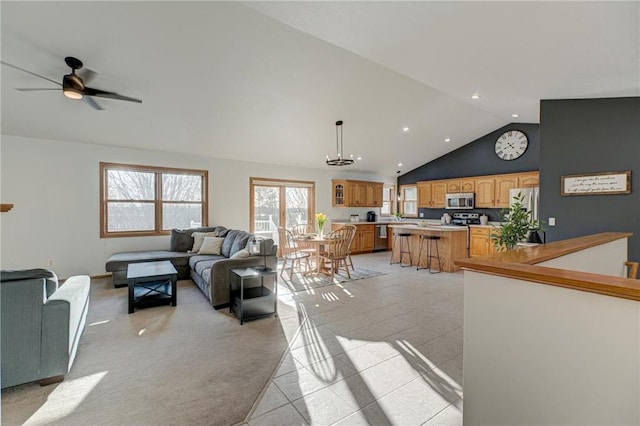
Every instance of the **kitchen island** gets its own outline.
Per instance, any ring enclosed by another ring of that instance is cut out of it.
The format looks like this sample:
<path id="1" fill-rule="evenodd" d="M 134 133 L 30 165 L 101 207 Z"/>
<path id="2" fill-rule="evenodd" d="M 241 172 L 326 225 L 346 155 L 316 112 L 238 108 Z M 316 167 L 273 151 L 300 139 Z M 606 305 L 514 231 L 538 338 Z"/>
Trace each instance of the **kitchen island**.
<path id="1" fill-rule="evenodd" d="M 439 236 L 438 245 L 438 249 L 440 257 L 441 269 L 445 272 L 455 272 L 462 269 L 454 263 L 457 260 L 468 258 L 468 228 L 464 226 L 457 226 L 453 225 L 445 226 L 435 225 L 421 226 L 409 224 L 391 224 L 387 225 L 392 229 L 390 236 L 400 233 L 410 233 L 409 242 L 411 254 L 411 265 L 423 267 L 427 266 L 427 241 L 425 240 L 421 255 L 419 257 L 420 239 L 420 235 L 428 235 Z M 399 261 L 399 250 L 393 250 L 393 262 Z M 399 245 L 399 238 L 397 242 Z"/>

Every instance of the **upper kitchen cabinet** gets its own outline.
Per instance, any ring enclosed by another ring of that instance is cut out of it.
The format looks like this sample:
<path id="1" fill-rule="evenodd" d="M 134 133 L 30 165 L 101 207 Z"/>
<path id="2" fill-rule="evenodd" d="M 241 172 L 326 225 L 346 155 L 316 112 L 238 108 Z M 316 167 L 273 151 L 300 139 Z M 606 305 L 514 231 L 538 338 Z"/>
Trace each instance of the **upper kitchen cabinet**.
<path id="1" fill-rule="evenodd" d="M 431 208 L 432 192 L 432 182 L 424 181 L 422 182 L 417 182 L 416 187 L 417 185 L 418 199 L 418 208 Z"/>
<path id="2" fill-rule="evenodd" d="M 492 176 L 486 176 L 486 177 L 475 178 L 475 207 L 480 208 L 491 208 L 495 207 L 495 178 Z"/>
<path id="3" fill-rule="evenodd" d="M 475 190 L 475 179 L 471 178 L 466 178 L 464 179 L 451 179 L 445 180 L 446 186 L 446 193 L 473 193 Z"/>
<path id="4" fill-rule="evenodd" d="M 519 182 L 518 187 L 520 188 L 539 187 L 539 172 L 534 170 L 533 172 L 521 173 L 519 175 Z"/>
<path id="5" fill-rule="evenodd" d="M 383 183 L 377 182 L 346 180 L 332 180 L 332 207 L 382 207 L 383 189 Z"/>
<path id="6" fill-rule="evenodd" d="M 362 182 L 347 181 L 348 194 L 347 201 L 347 206 L 352 207 L 362 207 L 366 206 L 366 184 Z"/>
<path id="7" fill-rule="evenodd" d="M 427 181 L 417 182 L 418 198 L 418 207 L 423 208 L 445 208 L 445 195 L 447 192 L 447 181 L 443 180 L 437 181 Z"/>
<path id="8" fill-rule="evenodd" d="M 504 208 L 509 207 L 509 191 L 514 188 L 517 188 L 519 181 L 518 174 L 508 174 L 504 175 L 484 176 L 475 179 L 475 207 L 480 208 Z"/>
<path id="9" fill-rule="evenodd" d="M 417 182 L 418 198 L 418 208 L 445 208 L 445 193 L 475 193 L 475 208 L 505 208 L 509 206 L 509 193 L 511 189 L 516 188 L 534 187 L 539 186 L 539 171 L 528 172 L 460 178 L 426 181 Z"/>
<path id="10" fill-rule="evenodd" d="M 347 203 L 346 196 L 347 198 L 346 181 L 344 180 L 332 180 L 332 207 L 345 207 Z"/>
<path id="11" fill-rule="evenodd" d="M 531 187 L 538 186 L 539 178 L 539 172 L 535 171 L 534 172 L 518 173 L 488 176 L 484 176 L 475 178 L 475 206 L 478 208 L 508 208 L 510 199 L 509 194 L 511 189 L 523 187 Z"/>
<path id="12" fill-rule="evenodd" d="M 383 195 L 383 183 L 375 182 L 367 182 L 366 185 L 366 202 L 367 206 L 374 207 L 382 207 L 383 201 L 382 199 Z"/>
<path id="13" fill-rule="evenodd" d="M 510 190 L 519 187 L 519 176 L 516 174 L 510 174 L 506 175 L 497 175 L 495 180 L 496 184 L 495 189 L 495 208 L 505 208 L 509 207 L 510 197 Z"/>

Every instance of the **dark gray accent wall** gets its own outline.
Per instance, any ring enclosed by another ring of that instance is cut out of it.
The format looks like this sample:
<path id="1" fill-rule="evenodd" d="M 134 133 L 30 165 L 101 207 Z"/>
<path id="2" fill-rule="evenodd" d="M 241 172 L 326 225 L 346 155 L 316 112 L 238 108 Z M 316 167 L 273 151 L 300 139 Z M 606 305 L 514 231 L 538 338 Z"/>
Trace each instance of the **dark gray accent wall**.
<path id="1" fill-rule="evenodd" d="M 398 177 L 398 185 L 411 184 L 420 181 L 444 179 L 462 177 L 521 172 L 539 170 L 539 154 L 540 140 L 538 124 L 518 123 L 512 123 L 477 139 L 441 157 Z M 495 141 L 507 130 L 519 130 L 526 134 L 529 141 L 528 149 L 521 157 L 515 160 L 507 161 L 499 159 L 494 151 Z M 425 219 L 439 219 L 445 211 L 444 209 L 419 209 L 419 213 L 423 213 Z M 474 212 L 486 214 L 491 221 L 497 221 L 499 209 L 475 209 Z"/>
<path id="2" fill-rule="evenodd" d="M 556 217 L 556 227 L 547 227 L 547 240 L 551 241 L 608 231 L 631 232 L 635 235 L 629 239 L 629 260 L 640 261 L 640 97 L 621 98 L 565 100 L 541 100 L 540 149 L 540 216 L 547 224 L 549 217 Z M 605 195 L 561 196 L 561 177 L 565 175 L 620 171 L 631 170 L 631 195 Z"/>

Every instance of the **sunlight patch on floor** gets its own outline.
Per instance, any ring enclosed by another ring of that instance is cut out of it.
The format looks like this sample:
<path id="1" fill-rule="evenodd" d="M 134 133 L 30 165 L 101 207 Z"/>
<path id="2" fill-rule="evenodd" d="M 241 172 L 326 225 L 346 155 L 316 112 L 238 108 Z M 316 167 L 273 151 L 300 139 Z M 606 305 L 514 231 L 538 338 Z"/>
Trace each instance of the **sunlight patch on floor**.
<path id="1" fill-rule="evenodd" d="M 105 371 L 76 379 L 70 380 L 66 380 L 59 384 L 48 397 L 46 401 L 24 424 L 47 424 L 63 419 L 74 411 L 98 384 L 109 372 Z M 64 406 L 64 410 L 59 408 Z"/>

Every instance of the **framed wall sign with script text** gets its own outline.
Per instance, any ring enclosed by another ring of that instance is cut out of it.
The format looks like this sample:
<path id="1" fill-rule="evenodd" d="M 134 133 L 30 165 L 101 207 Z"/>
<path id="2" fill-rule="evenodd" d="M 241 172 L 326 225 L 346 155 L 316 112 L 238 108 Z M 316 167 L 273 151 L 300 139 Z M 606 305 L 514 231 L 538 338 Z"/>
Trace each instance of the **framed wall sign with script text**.
<path id="1" fill-rule="evenodd" d="M 565 196 L 578 195 L 598 195 L 627 194 L 631 193 L 631 171 L 623 171 L 619 172 L 608 172 L 574 175 L 561 176 L 561 195 Z"/>

